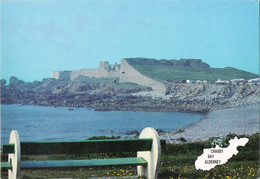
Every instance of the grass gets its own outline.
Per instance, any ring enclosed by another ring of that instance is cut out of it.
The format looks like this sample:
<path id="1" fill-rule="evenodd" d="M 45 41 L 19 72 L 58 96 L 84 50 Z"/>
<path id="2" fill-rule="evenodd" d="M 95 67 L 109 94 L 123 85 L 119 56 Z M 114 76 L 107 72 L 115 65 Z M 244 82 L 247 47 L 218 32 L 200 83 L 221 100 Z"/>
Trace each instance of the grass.
<path id="1" fill-rule="evenodd" d="M 127 176 L 130 178 L 135 178 L 136 172 L 134 168 L 127 168 L 117 167 L 119 168 L 113 167 L 115 168 L 108 168 L 104 169 L 100 168 L 83 168 L 79 169 L 53 170 L 26 170 L 22 171 L 22 177 L 20 178 L 34 178 L 32 179 L 39 178 L 65 178 L 63 177 L 70 178 L 82 178 L 95 177 L 100 178 L 98 177 L 103 176 L 107 178 L 112 177 L 118 177 Z"/>
<path id="2" fill-rule="evenodd" d="M 81 81 L 91 83 L 114 83 L 114 82 L 118 83 L 119 79 L 120 78 L 99 78 L 91 77 L 83 76 L 79 76 L 79 77 L 74 80 L 77 81 Z"/>
<path id="3" fill-rule="evenodd" d="M 208 171 L 196 170 L 194 164 L 198 156 L 199 156 L 203 153 L 203 149 L 212 147 L 213 138 L 205 142 L 201 142 L 178 144 L 167 144 L 166 149 L 162 151 L 161 161 L 159 169 L 159 178 L 216 178 L 243 178 L 254 179 L 259 177 L 258 168 L 259 170 L 259 134 L 255 134 L 249 137 L 249 142 L 243 147 L 238 147 L 239 152 L 238 155 L 232 157 L 226 164 L 218 166 Z M 115 176 L 119 177 L 127 176 L 131 179 L 133 175 L 136 175 L 136 167 L 126 166 L 122 167 L 97 167 L 74 169 L 72 168 L 64 170 L 21 170 L 21 178 L 40 178 L 61 177 L 82 178 L 103 176 L 107 178 Z M 34 156 L 27 156 L 27 158 L 22 158 L 22 160 L 44 160 L 42 159 L 49 160 L 70 158 L 71 159 L 88 158 L 91 156 L 72 156 L 74 155 L 67 156 L 63 155 L 59 156 L 55 155 L 53 156 L 41 156 L 41 158 Z M 127 157 L 134 156 L 137 154 L 131 153 L 123 153 L 116 157 Z M 115 157 L 111 154 L 99 154 L 100 157 L 106 158 L 107 157 Z M 222 141 L 227 141 L 234 137 L 234 135 L 230 135 Z M 7 178 L 7 172 L 3 172 L 2 178 Z M 101 136 L 102 140 L 108 137 Z M 91 139 L 99 139 L 99 137 L 94 137 Z M 6 160 L 6 155 L 1 158 Z M 98 155 L 94 154 L 96 158 Z"/>
<path id="4" fill-rule="evenodd" d="M 133 89 L 138 89 L 136 88 L 145 89 L 149 89 L 149 87 L 143 86 L 133 83 L 128 82 L 120 83 L 119 82 L 119 78 L 98 78 L 92 77 L 80 76 L 76 79 L 74 80 L 79 81 L 90 83 L 108 83 L 112 84 L 112 86 L 116 88 Z"/>
<path id="5" fill-rule="evenodd" d="M 178 80 L 178 81 L 183 79 L 198 80 L 215 81 L 218 79 L 224 80 L 239 79 L 241 78 L 246 79 L 258 78 L 258 75 L 248 72 L 229 67 L 223 68 L 197 68 L 193 67 L 171 66 L 159 66 L 139 65 L 135 65 L 137 64 L 131 66 L 135 67 L 134 68 L 143 74 L 160 81 L 165 80 Z"/>

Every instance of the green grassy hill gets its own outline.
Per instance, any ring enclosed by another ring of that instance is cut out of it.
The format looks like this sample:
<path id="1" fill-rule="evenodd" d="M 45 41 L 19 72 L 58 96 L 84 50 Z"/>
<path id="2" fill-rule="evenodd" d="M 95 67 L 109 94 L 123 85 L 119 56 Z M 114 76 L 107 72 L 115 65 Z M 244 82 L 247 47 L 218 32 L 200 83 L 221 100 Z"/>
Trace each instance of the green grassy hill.
<path id="1" fill-rule="evenodd" d="M 257 78 L 260 76 L 259 75 L 244 71 L 234 68 L 231 67 L 221 68 L 199 67 L 190 65 L 181 66 L 167 65 L 162 65 L 160 62 L 160 65 L 152 64 L 136 63 L 128 59 L 128 62 L 137 70 L 143 74 L 157 80 L 180 80 L 184 79 L 197 80 L 216 81 L 218 79 L 225 80 L 238 79 L 242 78 L 243 79 L 248 79 Z"/>

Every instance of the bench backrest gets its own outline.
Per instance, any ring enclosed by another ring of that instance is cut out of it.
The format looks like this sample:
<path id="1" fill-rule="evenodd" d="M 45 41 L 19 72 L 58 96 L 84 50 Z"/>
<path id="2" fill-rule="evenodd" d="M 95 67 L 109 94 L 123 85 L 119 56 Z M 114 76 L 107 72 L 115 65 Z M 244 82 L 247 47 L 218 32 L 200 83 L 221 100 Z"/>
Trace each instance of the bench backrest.
<path id="1" fill-rule="evenodd" d="M 60 154 L 77 154 L 100 153 L 111 153 L 128 152 L 147 151 L 151 150 L 152 143 L 152 139 L 149 138 L 145 139 L 119 139 L 99 140 L 95 140 L 73 141 L 52 141 L 30 142 L 20 142 L 21 150 L 21 155 L 37 155 Z M 8 153 L 13 153 L 14 148 L 14 144 L 3 144 L 3 153 L 7 154 Z"/>
<path id="2" fill-rule="evenodd" d="M 152 139 L 119 139 L 99 140 L 95 140 L 73 141 L 52 141 L 30 142 L 20 142 L 21 148 L 21 155 L 37 155 L 60 154 L 76 154 L 99 153 L 111 153 L 128 152 L 147 151 L 151 150 L 152 143 Z M 2 150 L 3 148 L 3 154 L 14 153 L 14 144 L 4 144 Z M 160 140 L 162 149 L 164 149 L 166 142 L 165 140 Z"/>

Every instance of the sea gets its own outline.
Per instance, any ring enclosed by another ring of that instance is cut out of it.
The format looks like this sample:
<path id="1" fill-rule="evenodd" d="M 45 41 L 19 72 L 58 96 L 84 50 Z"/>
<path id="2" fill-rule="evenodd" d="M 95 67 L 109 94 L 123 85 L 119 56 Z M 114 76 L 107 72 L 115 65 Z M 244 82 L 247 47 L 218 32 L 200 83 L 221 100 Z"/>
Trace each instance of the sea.
<path id="1" fill-rule="evenodd" d="M 11 130 L 18 130 L 20 141 L 34 141 L 67 140 L 84 140 L 93 136 L 120 136 L 123 138 L 131 137 L 127 133 L 134 130 L 141 132 L 146 127 L 151 127 L 166 131 L 182 128 L 201 119 L 203 117 L 201 114 L 173 112 L 153 112 L 131 111 L 96 111 L 91 108 L 76 108 L 70 109 L 67 107 L 57 107 L 21 105 L 9 105 L 1 104 L 1 143 L 8 143 Z"/>

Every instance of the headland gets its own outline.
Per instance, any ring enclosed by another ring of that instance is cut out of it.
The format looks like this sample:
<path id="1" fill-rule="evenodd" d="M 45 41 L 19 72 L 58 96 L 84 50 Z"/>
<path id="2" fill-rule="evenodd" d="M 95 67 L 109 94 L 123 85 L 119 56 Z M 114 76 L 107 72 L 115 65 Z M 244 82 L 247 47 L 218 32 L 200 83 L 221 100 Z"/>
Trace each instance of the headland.
<path id="1" fill-rule="evenodd" d="M 259 80 L 258 75 L 229 67 L 220 69 L 212 68 L 207 64 L 198 59 L 165 60 L 165 59 L 158 60 L 149 58 L 122 58 L 120 64 L 111 65 L 107 62 L 100 62 L 98 69 L 84 69 L 80 70 L 53 72 L 53 78 L 47 78 L 40 81 L 29 82 L 27 83 L 15 77 L 11 77 L 8 86 L 3 78 L 1 81 L 1 100 L 2 104 L 13 104 L 30 105 L 80 107 L 90 107 L 96 110 L 114 110 L 145 111 L 163 111 L 194 112 L 205 113 L 221 109 L 231 108 L 259 103 Z"/>

